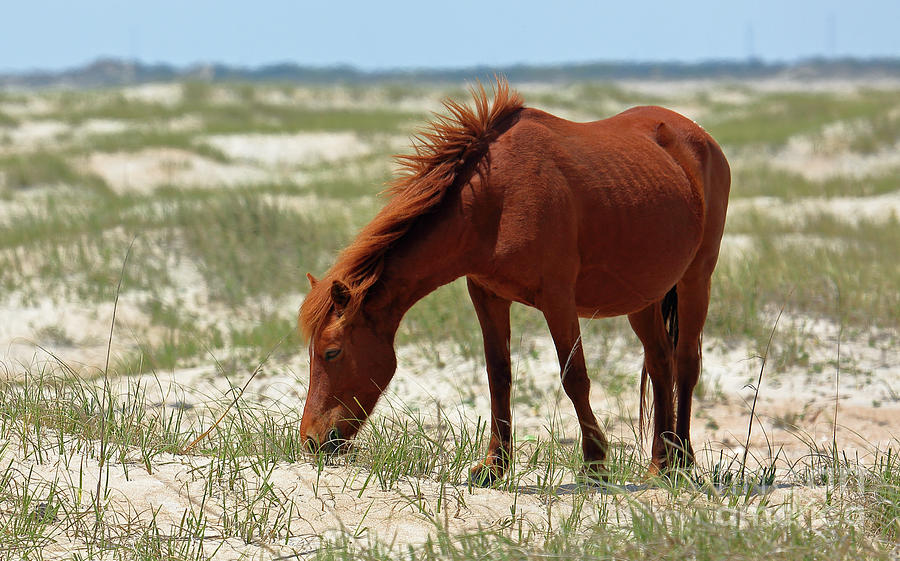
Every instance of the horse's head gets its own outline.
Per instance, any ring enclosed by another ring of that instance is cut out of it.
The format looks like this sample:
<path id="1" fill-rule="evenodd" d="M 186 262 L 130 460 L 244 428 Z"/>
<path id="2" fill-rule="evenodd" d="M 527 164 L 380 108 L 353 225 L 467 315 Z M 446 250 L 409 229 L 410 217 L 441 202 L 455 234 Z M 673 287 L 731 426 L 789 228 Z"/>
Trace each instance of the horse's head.
<path id="1" fill-rule="evenodd" d="M 331 306 L 320 326 L 310 336 L 309 350 L 310 370 L 309 390 L 301 421 L 301 439 L 310 450 L 336 451 L 341 449 L 341 445 L 354 436 L 373 408 L 395 372 L 396 359 L 393 347 L 393 335 L 384 333 L 363 311 L 345 315 L 347 308 L 359 309 L 351 304 L 351 291 L 340 281 L 334 280 L 330 289 Z M 311 285 L 317 282 L 310 276 Z"/>

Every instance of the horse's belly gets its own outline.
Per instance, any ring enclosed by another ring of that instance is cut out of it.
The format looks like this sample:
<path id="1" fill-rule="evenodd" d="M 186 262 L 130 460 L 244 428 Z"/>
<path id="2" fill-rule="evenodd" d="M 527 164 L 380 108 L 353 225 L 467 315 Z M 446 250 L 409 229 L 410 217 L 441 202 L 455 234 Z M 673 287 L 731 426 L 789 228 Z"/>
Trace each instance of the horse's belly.
<path id="1" fill-rule="evenodd" d="M 666 275 L 665 279 L 652 282 L 642 282 L 640 287 L 628 279 L 620 278 L 613 274 L 598 271 L 593 274 L 589 273 L 579 276 L 576 289 L 576 303 L 579 315 L 583 317 L 611 317 L 629 314 L 642 309 L 648 305 L 660 300 L 677 281 L 677 275 Z"/>
<path id="2" fill-rule="evenodd" d="M 634 222 L 627 232 L 618 233 L 608 232 L 593 243 L 583 244 L 581 250 L 582 260 L 576 283 L 576 303 L 581 315 L 600 317 L 609 317 L 635 312 L 661 299 L 682 277 L 692 261 L 700 244 L 700 229 L 691 227 L 691 220 L 686 218 L 665 224 L 669 221 Z"/>

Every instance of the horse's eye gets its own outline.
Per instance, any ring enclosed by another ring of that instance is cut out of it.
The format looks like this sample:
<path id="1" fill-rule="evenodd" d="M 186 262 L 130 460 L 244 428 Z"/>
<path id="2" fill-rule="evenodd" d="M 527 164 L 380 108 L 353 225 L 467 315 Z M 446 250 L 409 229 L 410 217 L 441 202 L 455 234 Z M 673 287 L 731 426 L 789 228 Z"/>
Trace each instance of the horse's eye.
<path id="1" fill-rule="evenodd" d="M 326 361 L 330 361 L 334 359 L 341 354 L 341 349 L 328 349 L 330 350 L 326 350 L 324 354 L 324 358 Z"/>

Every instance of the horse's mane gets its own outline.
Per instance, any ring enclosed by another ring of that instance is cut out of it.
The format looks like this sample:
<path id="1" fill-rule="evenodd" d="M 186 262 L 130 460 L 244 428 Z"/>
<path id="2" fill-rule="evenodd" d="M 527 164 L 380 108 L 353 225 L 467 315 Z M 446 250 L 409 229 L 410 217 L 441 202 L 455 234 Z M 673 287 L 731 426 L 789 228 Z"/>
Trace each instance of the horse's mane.
<path id="1" fill-rule="evenodd" d="M 492 104 L 480 82 L 471 89 L 474 107 L 469 107 L 448 99 L 443 102 L 448 115 L 437 115 L 427 128 L 420 131 L 413 139 L 414 154 L 394 156 L 400 170 L 386 191 L 390 196 L 389 201 L 370 223 L 363 228 L 352 243 L 343 251 L 321 281 L 314 284 L 301 306 L 298 323 L 304 337 L 308 338 L 318 331 L 332 309 L 331 286 L 334 280 L 342 281 L 350 290 L 350 300 L 342 315 L 345 321 L 358 311 L 367 293 L 381 276 L 387 251 L 406 234 L 419 218 L 436 208 L 454 185 L 464 184 L 476 173 L 483 174 L 483 164 L 489 145 L 497 137 L 499 124 L 523 107 L 523 101 L 504 79 L 497 78 Z"/>

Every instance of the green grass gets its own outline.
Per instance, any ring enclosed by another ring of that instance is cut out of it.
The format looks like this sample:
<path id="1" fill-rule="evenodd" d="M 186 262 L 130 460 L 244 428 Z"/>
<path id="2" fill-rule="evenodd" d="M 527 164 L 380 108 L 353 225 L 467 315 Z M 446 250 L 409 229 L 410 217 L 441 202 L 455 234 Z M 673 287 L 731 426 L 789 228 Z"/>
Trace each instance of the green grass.
<path id="1" fill-rule="evenodd" d="M 786 223 L 755 213 L 749 213 L 729 221 L 728 232 L 735 234 L 750 233 L 756 240 L 755 252 L 744 259 L 723 262 L 717 269 L 713 284 L 717 297 L 712 299 L 711 320 L 714 327 L 709 331 L 715 335 L 731 333 L 751 333 L 755 328 L 750 327 L 762 310 L 790 299 L 792 309 L 862 328 L 896 329 L 900 324 L 900 301 L 895 287 L 900 283 L 900 266 L 894 256 L 900 254 L 900 224 L 896 219 L 881 224 L 862 222 L 857 225 L 846 224 L 828 215 L 814 216 L 804 224 Z M 800 234 L 808 237 L 797 243 L 784 242 L 786 234 Z M 735 301 L 741 304 L 741 312 L 733 310 Z M 734 328 L 742 322 L 749 328 L 743 330 Z"/>
<path id="2" fill-rule="evenodd" d="M 166 147 L 186 150 L 223 162 L 228 160 L 220 151 L 198 140 L 202 135 L 252 133 L 291 133 L 307 131 L 355 131 L 361 134 L 408 132 L 427 115 L 420 113 L 393 109 L 389 106 L 378 106 L 371 108 L 329 107 L 333 90 L 324 89 L 317 94 L 321 103 L 312 107 L 302 103 L 290 104 L 273 104 L 260 101 L 255 86 L 244 84 L 212 85 L 200 82 L 189 82 L 181 85 L 182 94 L 175 104 L 158 103 L 129 97 L 119 90 L 99 90 L 91 92 L 73 90 L 44 93 L 44 97 L 57 108 L 41 118 L 57 120 L 76 126 L 92 119 L 118 120 L 134 126 L 133 130 L 121 133 L 91 134 L 76 140 L 69 136 L 60 140 L 60 155 L 72 158 L 95 151 L 114 152 L 124 151 L 131 152 L 154 147 Z M 203 127 L 196 131 L 182 131 L 171 128 L 170 123 L 186 117 L 197 118 Z M 388 98 L 398 100 L 415 95 L 415 88 L 404 96 L 387 89 Z M 86 177 L 64 175 L 60 179 L 84 182 Z M 235 101 L 218 102 L 216 92 Z M 22 174 L 17 172 L 13 185 L 19 185 Z M 49 171 L 62 165 L 39 165 Z M 5 165 L 0 160 L 0 172 Z"/>
<path id="3" fill-rule="evenodd" d="M 760 94 L 754 102 L 738 110 L 736 115 L 731 115 L 727 112 L 721 117 L 712 117 L 704 121 L 704 126 L 722 146 L 733 147 L 753 144 L 782 145 L 792 136 L 800 134 L 814 134 L 820 132 L 824 125 L 838 121 L 865 119 L 873 119 L 896 106 L 896 94 L 892 91 L 869 90 L 857 95 L 841 96 L 830 93 L 778 93 Z"/>
<path id="4" fill-rule="evenodd" d="M 39 479 L 0 465 L 0 532 L 3 554 L 31 556 L 63 537 L 84 544 L 87 550 L 127 558 L 139 553 L 150 558 L 200 558 L 211 553 L 220 539 L 235 537 L 248 544 L 277 546 L 292 536 L 304 535 L 308 527 L 292 515 L 298 505 L 272 477 L 280 464 L 291 461 L 345 472 L 345 493 L 402 491 L 418 480 L 440 484 L 441 497 L 427 505 L 414 495 L 406 495 L 411 507 L 419 503 L 424 521 L 433 528 L 426 544 L 399 549 L 370 535 L 367 541 L 348 541 L 355 530 L 318 547 L 315 559 L 385 558 L 474 559 L 486 550 L 499 559 L 602 558 L 643 559 L 648 552 L 661 559 L 757 558 L 760 554 L 786 560 L 892 558 L 900 516 L 900 464 L 893 449 L 877 452 L 873 464 L 860 464 L 837 455 L 811 450 L 810 460 L 792 467 L 782 478 L 801 477 L 804 471 L 817 474 L 818 485 L 831 497 L 825 518 L 814 518 L 789 504 L 771 503 L 767 495 L 749 491 L 734 476 L 735 464 L 700 464 L 693 477 L 656 482 L 671 497 L 662 503 L 640 499 L 640 493 L 615 486 L 606 490 L 569 484 L 581 463 L 577 446 L 566 444 L 552 428 L 547 436 L 517 444 L 511 475 L 497 487 L 509 494 L 537 493 L 547 498 L 544 526 L 524 521 L 514 506 L 507 519 L 485 520 L 480 530 L 459 533 L 446 526 L 447 516 L 464 504 L 467 468 L 483 454 L 485 426 L 450 419 L 435 424 L 403 409 L 391 409 L 372 419 L 349 454 L 333 459 L 304 455 L 297 432 L 299 409 L 274 412 L 242 400 L 188 457 L 182 451 L 232 398 L 213 395 L 200 410 L 150 407 L 146 385 L 130 383 L 123 392 L 105 392 L 102 385 L 53 368 L 31 373 L 23 382 L 0 382 L 0 436 L 5 443 L 17 443 L 25 460 L 39 466 L 73 450 L 98 460 L 97 440 L 106 442 L 104 461 L 153 474 L 162 464 L 184 461 L 193 480 L 205 489 L 199 506 L 186 506 L 179 527 L 163 531 L 152 516 L 135 517 L 125 525 L 104 507 L 87 518 L 81 514 L 96 499 L 75 481 Z M 613 483 L 620 485 L 638 478 L 647 460 L 626 446 L 613 446 L 609 464 Z M 206 503 L 220 509 L 221 516 L 204 509 Z"/>
<path id="5" fill-rule="evenodd" d="M 18 120 L 9 115 L 2 111 L 0 111 L 0 126 L 13 127 L 18 125 Z"/>
<path id="6" fill-rule="evenodd" d="M 136 234 L 138 243 L 127 287 L 158 293 L 179 283 L 167 272 L 173 261 L 186 260 L 197 266 L 213 299 L 235 308 L 261 296 L 275 297 L 304 290 L 303 273 L 325 271 L 338 250 L 381 202 L 372 198 L 386 178 L 361 179 L 338 174 L 335 178 L 305 186 L 271 185 L 233 193 L 164 187 L 147 196 L 114 196 L 102 190 L 45 199 L 16 222 L 0 228 L 0 246 L 10 249 L 0 257 L 5 264 L 0 279 L 6 291 L 22 290 L 22 277 L 45 281 L 25 288 L 36 293 L 48 282 L 67 287 L 64 293 L 88 301 L 107 301 L 124 245 Z M 890 259 L 893 230 L 867 233 L 875 239 L 855 243 L 836 256 L 823 249 L 806 256 L 802 246 L 783 248 L 772 235 L 798 231 L 731 217 L 728 232 L 751 235 L 758 250 L 749 260 L 722 264 L 717 275 L 708 332 L 719 337 L 765 339 L 767 310 L 781 305 L 793 288 L 792 309 L 865 327 L 893 328 L 897 322 L 889 286 L 897 280 Z M 436 366 L 444 366 L 451 356 L 481 363 L 480 332 L 461 280 L 434 293 L 411 310 L 398 335 L 399 344 L 414 346 Z M 294 111 L 298 120 L 306 109 L 276 106 L 255 101 L 234 113 L 232 105 L 212 102 L 214 87 L 201 83 L 184 85 L 184 97 L 174 109 L 130 100 L 112 91 L 93 99 L 76 92 L 62 93 L 63 107 L 75 120 L 96 116 L 140 120 L 168 118 L 202 107 L 208 116 L 227 109 L 232 114 L 204 121 L 209 130 L 255 130 L 249 113 L 264 105 L 263 111 Z M 895 173 L 864 179 L 836 178 L 817 183 L 768 167 L 736 167 L 733 197 L 772 196 L 793 200 L 808 196 L 866 196 L 888 192 L 896 188 Z M 73 171 L 67 157 L 46 151 L 33 157 L 15 156 L 5 162 L 19 184 L 91 182 Z M 868 93 L 845 101 L 832 95 L 759 94 L 760 100 L 777 107 L 810 104 L 810 108 L 831 107 L 819 118 L 868 114 L 885 99 L 881 92 Z M 152 314 L 154 324 L 166 327 L 166 339 L 154 347 L 158 368 L 170 368 L 190 355 L 204 356 L 193 320 L 170 326 Z M 191 134 L 160 131 L 88 138 L 87 149 L 136 149 L 157 144 L 199 150 Z M 291 195 L 311 192 L 332 199 L 369 202 L 346 215 L 333 212 L 312 217 L 276 205 L 266 195 Z M 620 391 L 630 383 L 631 373 L 610 368 L 610 334 L 602 330 L 585 334 L 593 372 Z M 566 97 L 574 106 L 612 101 L 657 102 L 611 86 L 585 84 Z M 547 331 L 539 312 L 513 306 L 513 336 L 524 342 Z M 258 90 L 246 85 L 225 85 L 223 90 L 244 101 L 258 98 Z M 807 226 L 800 233 L 833 239 L 854 234 L 843 232 L 819 232 L 817 226 Z M 227 333 L 201 331 L 216 346 L 228 342 Z M 150 249 L 155 243 L 170 248 L 167 262 Z M 845 304 L 840 313 L 832 296 L 821 296 L 839 289 Z M 317 118 L 332 120 L 336 113 L 316 110 Z M 733 111 L 735 107 L 713 104 L 714 113 Z M 587 331 L 609 323 L 597 321 L 584 324 Z M 368 124 L 347 116 L 363 133 Z M 633 339 L 625 326 L 614 333 Z M 786 274 L 789 262 L 803 264 Z M 404 97 L 403 91 L 393 91 L 388 98 Z M 374 128 L 383 132 L 393 125 L 381 124 Z M 866 276 L 854 276 L 854 270 L 866 270 Z M 341 116 L 327 126 L 341 126 Z M 363 100 L 365 90 L 352 94 Z M 550 102 L 539 97 L 533 103 Z"/>
<path id="7" fill-rule="evenodd" d="M 0 173 L 7 188 L 21 190 L 35 187 L 60 186 L 83 187 L 93 190 L 103 192 L 109 190 L 103 180 L 97 176 L 81 173 L 75 170 L 69 162 L 58 154 L 47 151 L 43 151 L 22 155 L 0 156 Z"/>
<path id="8" fill-rule="evenodd" d="M 385 177 L 383 178 L 373 178 L 369 180 L 361 180 L 349 178 L 343 178 L 324 180 L 314 180 L 309 187 L 312 192 L 322 197 L 333 199 L 350 200 L 355 200 L 377 196 L 383 189 L 389 178 Z M 381 205 L 385 199 L 379 198 L 377 202 Z"/>
<path id="9" fill-rule="evenodd" d="M 274 296 L 303 290 L 302 273 L 325 271 L 338 250 L 381 202 L 371 198 L 387 178 L 341 175 L 303 187 L 272 185 L 234 193 L 184 190 L 171 185 L 146 196 L 113 196 L 94 178 L 80 175 L 71 167 L 71 148 L 59 153 L 47 151 L 27 156 L 7 156 L 1 163 L 9 184 L 84 184 L 94 190 L 41 200 L 21 219 L 0 228 L 0 246 L 4 246 L 2 284 L 7 292 L 21 288 L 22 277 L 54 282 L 65 280 L 66 292 L 91 301 L 108 301 L 110 280 L 116 273 L 123 243 L 136 234 L 139 242 L 129 286 L 158 292 L 163 287 L 177 285 L 157 253 L 140 249 L 141 239 L 171 247 L 170 257 L 196 263 L 213 298 L 234 307 L 260 296 Z M 855 242 L 837 257 L 822 250 L 805 257 L 802 247 L 783 248 L 771 237 L 772 225 L 731 217 L 728 232 L 751 235 L 760 251 L 748 261 L 723 265 L 716 282 L 709 332 L 726 337 L 763 338 L 765 310 L 780 305 L 793 286 L 799 287 L 795 299 L 800 310 L 860 325 L 893 328 L 897 323 L 888 286 L 897 280 L 888 258 L 894 249 L 890 228 L 867 242 Z M 153 123 L 188 114 L 201 115 L 205 128 L 199 133 L 260 131 L 259 120 L 274 119 L 276 129 L 317 128 L 386 132 L 411 115 L 384 120 L 382 109 L 320 109 L 262 102 L 267 85 L 186 83 L 180 100 L 173 107 L 129 99 L 112 89 L 89 95 L 79 91 L 47 94 L 60 105 L 60 114 L 73 122 L 102 117 Z M 873 119 L 876 124 L 893 122 L 879 116 L 892 107 L 885 92 L 867 91 L 846 98 L 831 94 L 762 94 L 746 91 L 763 115 L 751 123 L 724 120 L 746 134 L 761 126 L 762 143 L 777 144 L 788 129 L 770 126 L 768 114 L 793 132 L 819 127 L 821 122 L 845 118 Z M 448 354 L 480 362 L 480 333 L 461 281 L 428 297 L 411 311 L 398 336 L 403 345 L 415 345 L 438 366 L 446 363 Z M 733 197 L 772 196 L 793 200 L 809 196 L 866 196 L 890 192 L 897 186 L 893 172 L 865 179 L 836 178 L 817 183 L 770 167 L 737 167 L 734 180 Z M 148 146 L 167 146 L 204 151 L 191 133 L 174 133 L 161 129 L 88 138 L 83 150 L 139 149 Z M 598 103 L 653 103 L 666 101 L 603 84 L 577 85 L 558 101 L 536 95 L 531 104 L 570 102 L 572 109 L 589 109 Z M 370 202 L 346 216 L 336 212 L 311 218 L 268 202 L 266 195 L 311 193 L 332 199 Z M 514 306 L 514 336 L 529 337 L 547 333 L 540 314 Z M 197 349 L 178 333 L 190 330 L 191 323 L 168 328 L 174 333 L 166 366 Z M 714 124 L 718 117 L 735 113 L 740 106 L 712 102 L 701 91 L 696 100 L 710 104 Z M 834 302 L 821 296 L 823 287 L 835 285 L 850 311 L 833 314 Z M 386 87 L 378 95 L 398 101 L 427 93 L 423 90 Z M 789 262 L 803 264 L 803 275 L 797 274 L 781 274 Z M 334 90 L 314 90 L 311 97 L 325 102 Z M 372 90 L 349 91 L 350 98 L 365 101 Z M 598 350 L 595 371 L 607 367 Z M 817 227 L 804 227 L 802 233 L 818 237 Z M 215 101 L 222 91 L 237 102 Z M 597 349 L 604 350 L 605 333 L 599 333 Z M 853 277 L 852 270 L 867 270 L 865 277 Z M 224 156 L 213 150 L 206 155 L 223 161 Z M 852 234 L 824 232 L 829 239 Z M 719 302 L 740 302 L 740 306 L 723 306 Z M 892 135 L 879 133 L 875 136 L 890 141 Z"/>
<path id="10" fill-rule="evenodd" d="M 631 513 L 631 525 L 619 529 L 604 520 L 586 524 L 565 520 L 560 531 L 548 534 L 512 524 L 508 528 L 483 530 L 459 536 L 440 531 L 422 547 L 398 551 L 384 545 L 372 545 L 361 549 L 347 541 L 335 543 L 314 558 L 320 560 L 370 559 L 462 560 L 481 559 L 489 551 L 492 559 L 531 561 L 543 559 L 647 559 L 649 554 L 655 559 L 696 559 L 700 560 L 735 559 L 824 560 L 893 559 L 890 548 L 870 543 L 856 531 L 846 532 L 835 526 L 819 530 L 800 518 L 779 519 L 762 517 L 746 519 L 715 509 L 701 509 L 688 513 L 663 513 L 635 508 Z"/>
<path id="11" fill-rule="evenodd" d="M 395 130 L 413 120 L 421 119 L 423 115 L 381 107 L 370 109 L 340 108 L 310 108 L 301 104 L 291 105 L 277 105 L 260 102 L 253 94 L 252 86 L 240 85 L 211 86 L 203 83 L 188 83 L 183 86 L 183 95 L 177 103 L 168 105 L 133 99 L 115 91 L 106 91 L 94 96 L 88 96 L 81 92 L 65 92 L 58 97 L 59 110 L 47 117 L 78 125 L 90 119 L 115 119 L 142 125 L 149 123 L 161 124 L 188 115 L 200 118 L 205 125 L 203 132 L 209 134 L 253 132 L 343 131 L 378 132 Z M 217 88 L 237 99 L 236 103 L 216 103 L 212 91 Z"/>
<path id="12" fill-rule="evenodd" d="M 539 108 L 546 107 L 559 108 L 596 114 L 598 119 L 609 116 L 609 105 L 612 104 L 624 108 L 636 105 L 661 105 L 665 103 L 664 99 L 659 97 L 628 90 L 611 83 L 585 83 L 570 86 L 556 93 L 529 93 L 526 97 L 526 103 L 530 106 Z"/>
<path id="13" fill-rule="evenodd" d="M 856 151 L 863 153 L 874 153 L 882 149 L 894 147 L 900 139 L 900 115 L 897 114 L 897 107 L 895 106 L 893 115 L 887 116 L 881 114 L 875 117 L 870 118 L 865 121 L 866 129 L 864 132 L 856 135 L 851 144 L 851 148 Z"/>
<path id="14" fill-rule="evenodd" d="M 897 170 L 877 175 L 862 177 L 833 177 L 820 181 L 806 180 L 802 175 L 768 166 L 749 166 L 732 169 L 732 188 L 730 194 L 732 200 L 743 198 L 766 196 L 780 198 L 786 200 L 797 200 L 807 197 L 864 197 L 880 195 L 896 191 L 900 186 Z"/>
<path id="15" fill-rule="evenodd" d="M 897 452 L 889 448 L 885 453 L 879 455 L 870 471 L 862 474 L 858 481 L 858 501 L 872 506 L 865 511 L 865 529 L 896 543 L 900 538 L 900 476 L 900 459 Z"/>
<path id="16" fill-rule="evenodd" d="M 485 454 L 486 420 L 429 412 L 428 405 L 384 403 L 344 457 L 307 456 L 298 436 L 302 402 L 257 398 L 271 373 L 301 396 L 307 379 L 304 348 L 294 330 L 295 314 L 306 288 L 305 271 L 321 274 L 382 202 L 374 196 L 386 179 L 375 166 L 385 153 L 303 171 L 328 180 L 237 189 L 190 190 L 171 184 L 148 194 L 114 194 L 97 179 L 79 172 L 72 162 L 86 153 L 163 146 L 195 151 L 222 162 L 228 158 L 197 141 L 205 134 L 350 129 L 364 135 L 403 133 L 423 118 L 389 104 L 441 93 L 429 87 L 322 88 L 299 92 L 301 101 L 282 104 L 263 102 L 270 90 L 295 95 L 292 86 L 186 83 L 175 106 L 129 100 L 117 90 L 41 92 L 60 109 L 47 117 L 77 124 L 93 118 L 117 119 L 141 125 L 140 131 L 87 137 L 78 147 L 61 138 L 60 148 L 0 157 L 8 201 L 28 209 L 0 223 L 0 287 L 5 298 L 88 307 L 113 301 L 126 248 L 135 238 L 119 300 L 143 312 L 148 325 L 115 335 L 135 345 L 112 362 L 109 372 L 60 364 L 6 365 L 11 375 L 0 386 L 0 558 L 35 558 L 60 537 L 78 542 L 82 558 L 204 559 L 227 539 L 274 549 L 311 530 L 297 515 L 298 501 L 328 501 L 329 493 L 402 497 L 401 509 L 413 509 L 431 530 L 430 542 L 407 549 L 371 536 L 363 520 L 309 554 L 319 559 L 478 559 L 609 558 L 726 558 L 825 559 L 896 558 L 900 522 L 900 466 L 895 449 L 873 450 L 865 462 L 814 448 L 793 466 L 768 458 L 744 473 L 735 457 L 704 458 L 690 476 L 654 482 L 661 499 L 645 499 L 644 491 L 621 487 L 641 480 L 649 460 L 631 438 L 613 443 L 609 465 L 613 486 L 604 491 L 576 484 L 581 463 L 577 432 L 562 429 L 559 412 L 522 366 L 515 377 L 514 411 L 547 415 L 541 429 L 517 435 L 510 475 L 493 490 L 522 502 L 537 496 L 546 510 L 537 522 L 527 522 L 519 509 L 462 534 L 447 523 L 476 491 L 465 484 L 469 467 Z M 884 332 L 893 346 L 900 320 L 899 222 L 849 225 L 824 215 L 787 223 L 754 213 L 733 213 L 727 233 L 748 236 L 753 248 L 744 257 L 723 256 L 714 280 L 706 339 L 765 347 L 775 313 L 786 302 L 789 315 L 827 320 L 856 333 Z M 713 102 L 704 92 L 678 100 L 708 109 L 704 124 L 727 147 L 778 147 L 795 134 L 816 135 L 837 119 L 865 123 L 849 145 L 858 152 L 877 152 L 897 141 L 894 92 L 768 94 L 746 89 L 751 105 Z M 396 338 L 406 357 L 417 356 L 424 368 L 465 367 L 482 377 L 481 333 L 462 280 L 432 293 L 409 311 Z M 70 468 L 86 457 L 76 474 L 93 475 L 100 460 L 114 469 L 151 472 L 183 464 L 187 488 L 196 499 L 173 528 L 152 514 L 128 515 L 106 506 L 109 496 L 75 480 L 38 478 L 36 473 L 58 461 Z M 733 198 L 769 196 L 792 202 L 806 197 L 869 196 L 895 191 L 897 173 L 814 182 L 769 166 L 735 166 Z M 585 352 L 594 386 L 613 398 L 634 390 L 641 363 L 623 364 L 623 357 L 641 351 L 625 319 L 582 321 Z M 663 103 L 668 100 L 592 83 L 558 93 L 530 96 L 527 103 L 600 114 L 612 104 Z M 815 375 L 833 366 L 809 355 L 811 333 L 796 325 L 779 329 L 770 357 L 775 371 L 793 365 Z M 548 333 L 541 313 L 515 304 L 512 309 L 512 355 L 536 358 Z M 758 487 L 772 481 L 822 491 L 826 502 L 809 511 L 773 503 Z M 207 365 L 216 388 L 203 396 L 194 388 L 177 388 L 160 404 L 157 386 L 177 368 Z M 322 479 L 300 499 L 275 476 L 291 468 L 314 469 Z M 36 334 L 50 345 L 72 346 L 81 336 L 49 323 Z M 166 124 L 189 114 L 203 124 L 196 132 L 172 132 Z M 236 401 L 237 389 L 268 356 L 259 380 Z M 68 185 L 49 196 L 27 191 L 39 185 Z M 329 473 L 340 473 L 342 484 L 329 490 L 323 484 Z M 331 102 L 337 93 L 361 106 L 349 109 Z M 185 448 L 211 426 L 213 430 L 188 453 Z M 369 99 L 388 99 L 389 105 L 366 108 Z M 5 459 L 11 456 L 35 469 L 20 469 Z M 461 396 L 470 407 L 480 396 Z M 208 308 L 195 308 L 194 293 Z M 709 387 L 706 399 L 722 397 Z"/>
<path id="17" fill-rule="evenodd" d="M 275 295 L 294 292 L 303 288 L 305 271 L 321 271 L 327 266 L 331 254 L 347 241 L 347 225 L 335 225 L 339 217 L 333 217 L 327 222 L 283 208 L 251 193 L 217 197 L 201 207 L 186 205 L 175 210 L 172 227 L 184 244 L 187 256 L 194 260 L 205 279 L 213 297 L 232 305 L 242 304 L 247 298 L 264 294 Z"/>
<path id="18" fill-rule="evenodd" d="M 123 133 L 101 134 L 90 135 L 79 147 L 79 151 L 118 152 L 135 152 L 151 148 L 168 148 L 179 149 L 195 153 L 219 162 L 227 162 L 228 158 L 220 151 L 207 144 L 195 141 L 195 134 L 171 131 L 161 127 L 155 130 L 130 131 Z"/>

